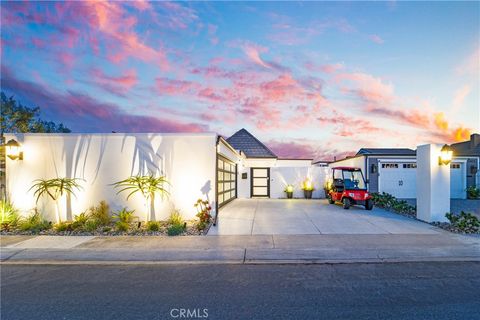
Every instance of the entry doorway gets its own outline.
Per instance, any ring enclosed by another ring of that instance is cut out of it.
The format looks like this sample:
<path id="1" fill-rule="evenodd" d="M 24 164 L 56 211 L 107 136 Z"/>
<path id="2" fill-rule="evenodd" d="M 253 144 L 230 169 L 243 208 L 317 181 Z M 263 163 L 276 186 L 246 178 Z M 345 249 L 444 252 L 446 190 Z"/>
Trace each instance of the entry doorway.
<path id="1" fill-rule="evenodd" d="M 270 197 L 270 168 L 251 168 L 251 197 Z"/>

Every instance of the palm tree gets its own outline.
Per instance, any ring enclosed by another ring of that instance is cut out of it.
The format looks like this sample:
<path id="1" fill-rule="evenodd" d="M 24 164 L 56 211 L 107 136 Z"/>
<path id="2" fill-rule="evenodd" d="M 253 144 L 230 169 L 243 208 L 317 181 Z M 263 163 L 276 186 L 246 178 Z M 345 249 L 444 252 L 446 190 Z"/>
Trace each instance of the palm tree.
<path id="1" fill-rule="evenodd" d="M 148 221 L 155 221 L 155 210 L 154 206 L 155 202 L 155 194 L 160 193 L 162 197 L 165 196 L 169 196 L 169 192 L 165 189 L 164 185 L 169 183 L 164 176 L 157 177 L 150 175 L 143 176 L 137 175 L 139 176 L 132 176 L 124 180 L 117 182 L 113 184 L 115 188 L 122 188 L 116 193 L 118 194 L 125 191 L 130 191 L 126 199 L 128 200 L 134 193 L 140 192 L 145 200 L 145 206 L 148 206 L 148 202 L 150 201 L 149 215 L 147 217 Z"/>
<path id="2" fill-rule="evenodd" d="M 61 223 L 60 208 L 60 200 L 64 194 L 69 195 L 75 195 L 74 190 L 81 190 L 82 188 L 78 181 L 82 179 L 74 178 L 55 178 L 50 180 L 42 179 L 37 179 L 29 190 L 35 189 L 34 194 L 37 198 L 36 199 L 36 204 L 42 195 L 46 195 L 50 198 L 55 201 L 56 209 L 56 223 Z"/>

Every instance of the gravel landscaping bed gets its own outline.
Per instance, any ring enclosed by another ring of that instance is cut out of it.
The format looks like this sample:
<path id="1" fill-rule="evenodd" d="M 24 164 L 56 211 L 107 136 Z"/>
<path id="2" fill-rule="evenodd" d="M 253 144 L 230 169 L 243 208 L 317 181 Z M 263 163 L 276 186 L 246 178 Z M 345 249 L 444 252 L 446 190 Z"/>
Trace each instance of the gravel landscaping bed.
<path id="1" fill-rule="evenodd" d="M 158 231 L 149 231 L 145 229 L 145 223 L 141 224 L 140 228 L 133 228 L 127 232 L 120 232 L 115 230 L 113 226 L 109 228 L 112 230 L 104 231 L 105 227 L 97 230 L 93 232 L 89 232 L 80 230 L 62 231 L 57 231 L 52 228 L 38 232 L 15 230 L 6 231 L 4 230 L 0 231 L 0 235 L 38 235 L 61 236 L 137 236 L 169 236 L 167 232 L 169 225 L 165 222 L 160 222 L 160 227 Z M 199 236 L 206 235 L 213 222 L 208 225 L 204 230 L 199 230 L 197 227 L 197 221 L 191 220 L 193 221 L 186 221 L 186 229 L 181 233 L 176 236 Z"/>

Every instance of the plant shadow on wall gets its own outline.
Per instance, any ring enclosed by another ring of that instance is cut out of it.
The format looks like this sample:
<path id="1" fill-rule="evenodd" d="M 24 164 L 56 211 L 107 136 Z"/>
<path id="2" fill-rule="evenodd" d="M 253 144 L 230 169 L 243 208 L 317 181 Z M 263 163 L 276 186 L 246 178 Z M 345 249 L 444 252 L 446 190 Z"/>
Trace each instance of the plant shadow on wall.
<path id="1" fill-rule="evenodd" d="M 154 145 L 155 135 L 150 135 L 146 136 L 130 135 L 126 134 L 123 139 L 122 144 L 122 153 L 124 149 L 128 138 L 131 138 L 135 140 L 130 173 L 134 177 L 135 168 L 137 165 L 138 170 L 136 175 L 144 176 L 145 175 L 154 175 L 158 174 L 162 176 L 165 175 L 165 172 L 170 172 L 173 161 L 173 153 L 171 152 L 165 153 L 162 157 L 161 150 L 172 150 L 173 144 L 162 136 L 160 142 L 155 151 Z"/>
<path id="2" fill-rule="evenodd" d="M 101 166 L 107 146 L 107 140 L 105 136 L 94 137 L 93 135 L 80 135 L 78 136 L 70 136 L 69 139 L 75 139 L 75 143 L 63 143 L 62 153 L 60 159 L 64 159 L 64 167 L 60 167 L 56 162 L 57 157 L 53 156 L 52 159 L 54 168 L 57 176 L 61 175 L 64 172 L 67 178 L 81 177 L 84 181 L 88 175 L 90 184 L 94 184 L 99 175 Z M 92 140 L 100 140 L 98 152 L 98 156 L 94 164 L 94 171 L 90 174 L 86 175 L 87 162 L 95 161 L 93 156 L 97 150 L 93 150 Z M 66 200 L 66 220 L 72 220 L 73 214 L 71 195 L 67 193 Z M 56 145 L 59 141 L 50 140 L 50 150 L 56 150 Z"/>

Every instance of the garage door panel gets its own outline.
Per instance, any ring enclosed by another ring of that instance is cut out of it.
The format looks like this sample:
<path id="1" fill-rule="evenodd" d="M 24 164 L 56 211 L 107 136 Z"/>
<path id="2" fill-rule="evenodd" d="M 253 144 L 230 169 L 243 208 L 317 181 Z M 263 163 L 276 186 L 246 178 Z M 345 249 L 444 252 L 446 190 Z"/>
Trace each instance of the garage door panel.
<path id="1" fill-rule="evenodd" d="M 218 162 L 217 167 L 217 202 L 220 208 L 223 205 L 236 198 L 236 178 L 237 180 L 236 165 L 232 161 L 219 155 L 217 162 Z"/>
<path id="2" fill-rule="evenodd" d="M 451 198 L 456 199 L 466 199 L 466 180 L 465 163 L 453 162 L 450 165 L 450 188 Z"/>
<path id="3" fill-rule="evenodd" d="M 381 163 L 379 173 L 379 191 L 391 194 L 397 198 L 403 199 L 410 198 L 416 198 L 416 164 L 411 162 L 405 163 L 396 163 L 390 162 L 388 163 Z"/>

